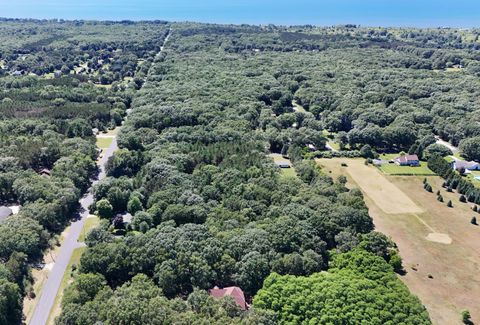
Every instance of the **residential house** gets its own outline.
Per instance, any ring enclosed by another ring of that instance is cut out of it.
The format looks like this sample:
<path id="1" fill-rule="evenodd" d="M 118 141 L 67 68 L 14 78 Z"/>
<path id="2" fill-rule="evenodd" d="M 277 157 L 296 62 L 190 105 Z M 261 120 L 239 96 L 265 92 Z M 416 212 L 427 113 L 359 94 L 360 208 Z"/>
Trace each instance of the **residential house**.
<path id="1" fill-rule="evenodd" d="M 51 175 L 51 171 L 48 169 L 45 168 L 43 169 L 38 173 L 42 176 L 46 177 L 50 177 Z"/>
<path id="2" fill-rule="evenodd" d="M 246 302 L 244 294 L 241 288 L 234 286 L 221 289 L 219 287 L 215 286 L 214 288 L 209 290 L 209 295 L 213 297 L 214 298 L 219 299 L 228 296 L 232 297 L 237 305 L 241 308 L 240 309 L 244 311 L 248 309 L 248 305 Z"/>
<path id="3" fill-rule="evenodd" d="M 465 173 L 469 173 L 472 171 L 476 170 L 480 170 L 480 164 L 474 161 L 469 161 L 455 160 L 452 164 L 453 169 L 460 172 Z"/>
<path id="4" fill-rule="evenodd" d="M 416 155 L 403 155 L 405 156 L 400 156 L 394 159 L 394 160 L 397 165 L 404 166 L 412 166 L 410 167 L 420 166 L 420 162 L 418 156 Z"/>

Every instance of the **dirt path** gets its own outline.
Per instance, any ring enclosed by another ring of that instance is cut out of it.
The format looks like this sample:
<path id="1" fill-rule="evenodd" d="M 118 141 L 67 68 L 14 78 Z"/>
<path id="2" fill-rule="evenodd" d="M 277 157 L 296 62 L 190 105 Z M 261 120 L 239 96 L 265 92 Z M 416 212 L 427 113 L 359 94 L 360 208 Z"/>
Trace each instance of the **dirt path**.
<path id="1" fill-rule="evenodd" d="M 367 185 L 378 186 L 377 168 L 364 166 L 362 160 L 340 159 L 323 159 L 318 162 L 335 177 L 341 175 L 347 176 L 350 186 L 361 188 L 377 230 L 391 237 L 398 246 L 407 274 L 400 277 L 413 293 L 417 295 L 428 310 L 434 324 L 447 325 L 461 324 L 460 312 L 465 308 L 471 312 L 473 322 L 480 322 L 480 248 L 480 227 L 471 225 L 470 218 L 475 215 L 468 204 L 460 203 L 456 193 L 448 193 L 441 188 L 442 180 L 438 177 L 427 177 L 433 188 L 433 194 L 423 190 L 422 177 L 404 176 L 406 177 L 382 176 L 418 207 L 424 211 L 423 213 L 387 213 L 377 204 L 379 200 L 371 197 L 372 192 Z M 387 191 L 381 204 L 396 206 L 399 202 L 397 196 Z M 434 193 L 440 189 L 445 201 L 452 200 L 454 208 L 448 208 L 445 203 L 438 202 Z M 358 175 L 363 175 L 361 185 L 356 182 Z M 349 167 L 340 167 L 341 162 L 346 162 Z M 367 176 L 365 168 L 369 169 L 371 175 Z"/>

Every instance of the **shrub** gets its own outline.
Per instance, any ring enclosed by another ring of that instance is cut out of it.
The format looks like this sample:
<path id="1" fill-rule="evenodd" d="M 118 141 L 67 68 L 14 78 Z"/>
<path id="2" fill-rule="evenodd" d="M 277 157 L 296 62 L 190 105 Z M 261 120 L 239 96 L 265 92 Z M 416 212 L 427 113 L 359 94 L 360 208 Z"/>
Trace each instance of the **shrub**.
<path id="1" fill-rule="evenodd" d="M 471 316 L 469 311 L 468 310 L 464 310 L 461 312 L 462 322 L 465 324 L 471 324 Z"/>
<path id="2" fill-rule="evenodd" d="M 437 198 L 438 201 L 440 202 L 444 202 L 443 196 L 442 195 L 438 195 Z"/>
<path id="3" fill-rule="evenodd" d="M 474 215 L 471 219 L 471 224 L 476 225 L 477 225 L 477 220 L 475 216 Z"/>
<path id="4" fill-rule="evenodd" d="M 466 197 L 463 195 L 461 195 L 459 199 L 460 202 L 465 203 L 467 202 Z"/>
<path id="5" fill-rule="evenodd" d="M 475 207 L 474 205 L 472 209 L 474 212 L 478 212 L 478 208 L 475 204 Z"/>
<path id="6" fill-rule="evenodd" d="M 453 204 L 451 200 L 449 200 L 447 204 L 447 207 L 453 208 Z"/>

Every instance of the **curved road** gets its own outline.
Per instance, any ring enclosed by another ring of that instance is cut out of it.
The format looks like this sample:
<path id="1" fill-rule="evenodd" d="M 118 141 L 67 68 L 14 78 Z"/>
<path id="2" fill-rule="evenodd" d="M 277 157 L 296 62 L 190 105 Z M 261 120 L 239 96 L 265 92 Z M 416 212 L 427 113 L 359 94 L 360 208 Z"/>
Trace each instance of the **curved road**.
<path id="1" fill-rule="evenodd" d="M 59 289 L 68 264 L 74 250 L 82 245 L 77 241 L 80 235 L 85 221 L 89 214 L 88 208 L 93 202 L 92 186 L 87 193 L 81 198 L 79 202 L 81 206 L 79 219 L 71 224 L 70 230 L 65 238 L 58 256 L 45 284 L 40 298 L 36 305 L 35 309 L 29 324 L 32 325 L 40 325 L 47 324 L 49 315 L 55 301 L 55 298 Z M 98 180 L 95 180 L 92 185 L 96 184 L 100 180 L 106 177 L 105 166 L 108 158 L 112 156 L 117 147 L 117 141 L 115 136 L 110 146 L 104 151 L 103 156 L 98 162 L 99 168 Z"/>

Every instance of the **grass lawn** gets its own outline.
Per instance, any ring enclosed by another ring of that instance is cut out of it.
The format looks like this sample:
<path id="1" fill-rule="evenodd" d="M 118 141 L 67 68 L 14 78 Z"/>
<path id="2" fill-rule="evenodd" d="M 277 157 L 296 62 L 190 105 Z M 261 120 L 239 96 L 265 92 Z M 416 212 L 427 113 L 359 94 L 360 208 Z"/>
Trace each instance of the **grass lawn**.
<path id="1" fill-rule="evenodd" d="M 93 229 L 97 227 L 100 223 L 100 219 L 96 216 L 89 216 L 86 220 L 83 227 L 82 231 L 79 237 L 78 242 L 84 242 L 85 240 L 86 235 Z"/>
<path id="2" fill-rule="evenodd" d="M 96 143 L 98 148 L 102 149 L 106 149 L 112 144 L 113 140 L 113 138 L 111 137 L 97 137 Z"/>
<path id="3" fill-rule="evenodd" d="M 282 168 L 281 171 L 283 176 L 286 177 L 296 177 L 297 175 L 294 169 L 295 168 Z"/>
<path id="4" fill-rule="evenodd" d="M 480 180 L 474 178 L 480 176 L 480 171 L 472 171 L 471 173 L 467 175 L 467 177 L 472 183 L 476 187 L 480 187 Z"/>
<path id="5" fill-rule="evenodd" d="M 67 287 L 73 280 L 73 265 L 76 265 L 78 267 L 79 262 L 82 255 L 86 249 L 86 247 L 79 247 L 74 250 L 71 258 L 68 264 L 58 292 L 57 293 L 54 304 L 48 318 L 47 324 L 54 324 L 54 319 L 61 314 L 61 308 L 60 304 L 63 297 L 64 291 Z"/>
<path id="6" fill-rule="evenodd" d="M 428 168 L 426 162 L 420 162 L 420 167 L 401 166 L 392 163 L 384 164 L 378 167 L 383 173 L 390 175 L 407 175 L 428 176 L 432 176 L 437 175 Z"/>

